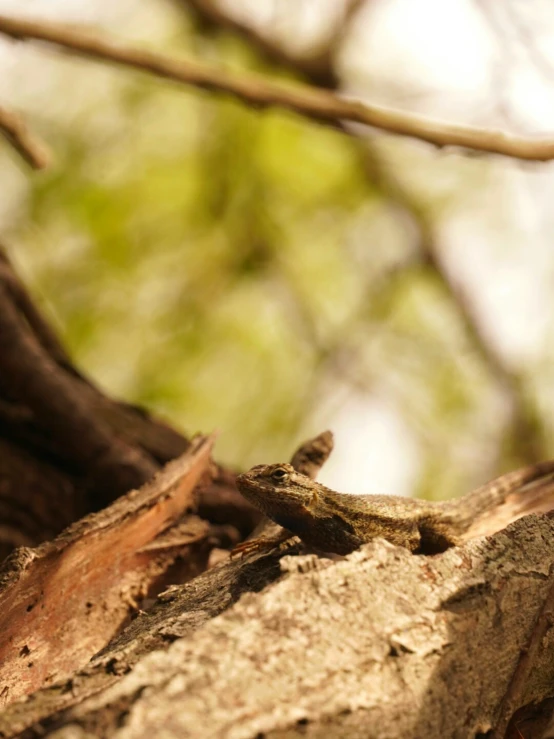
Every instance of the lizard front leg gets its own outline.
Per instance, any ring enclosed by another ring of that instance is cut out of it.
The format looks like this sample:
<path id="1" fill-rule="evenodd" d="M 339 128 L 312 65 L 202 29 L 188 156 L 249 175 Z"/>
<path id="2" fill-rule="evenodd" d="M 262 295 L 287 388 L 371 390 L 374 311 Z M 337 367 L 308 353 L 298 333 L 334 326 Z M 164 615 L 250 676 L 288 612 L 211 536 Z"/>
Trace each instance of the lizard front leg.
<path id="1" fill-rule="evenodd" d="M 231 552 L 231 558 L 237 556 L 244 557 L 252 553 L 268 552 L 286 541 L 292 539 L 295 535 L 286 529 L 279 527 L 278 531 L 267 536 L 262 536 L 242 542 L 233 548 Z"/>

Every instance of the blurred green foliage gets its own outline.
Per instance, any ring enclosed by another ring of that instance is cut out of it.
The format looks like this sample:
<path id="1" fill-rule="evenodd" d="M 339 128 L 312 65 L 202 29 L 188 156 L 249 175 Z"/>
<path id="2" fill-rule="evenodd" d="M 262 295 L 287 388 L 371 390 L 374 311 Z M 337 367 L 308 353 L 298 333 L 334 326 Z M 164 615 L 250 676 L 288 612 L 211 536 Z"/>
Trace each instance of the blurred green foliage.
<path id="1" fill-rule="evenodd" d="M 453 493 L 494 473 L 507 415 L 498 386 L 466 335 L 458 312 L 429 269 L 416 261 L 418 235 L 391 206 L 387 195 L 367 172 L 362 141 L 281 111 L 254 111 L 236 101 L 174 87 L 137 75 L 119 73 L 117 88 L 104 101 L 98 92 L 65 122 L 59 114 L 42 122 L 59 164 L 44 175 L 31 178 L 27 204 L 11 231 L 12 255 L 39 298 L 52 310 L 64 339 L 81 368 L 112 393 L 162 414 L 188 433 L 220 428 L 219 458 L 237 466 L 289 457 L 298 438 L 320 430 L 337 414 L 338 388 L 381 397 L 403 417 L 421 457 L 420 480 L 414 492 L 435 497 Z M 484 161 L 458 165 L 458 174 L 423 206 L 436 218 L 456 190 L 488 175 Z M 419 167 L 420 155 L 402 142 L 391 144 L 392 160 L 401 152 L 406 170 Z M 83 66 L 79 71 L 86 87 L 88 71 Z M 230 62 L 235 62 L 236 47 L 230 46 Z"/>

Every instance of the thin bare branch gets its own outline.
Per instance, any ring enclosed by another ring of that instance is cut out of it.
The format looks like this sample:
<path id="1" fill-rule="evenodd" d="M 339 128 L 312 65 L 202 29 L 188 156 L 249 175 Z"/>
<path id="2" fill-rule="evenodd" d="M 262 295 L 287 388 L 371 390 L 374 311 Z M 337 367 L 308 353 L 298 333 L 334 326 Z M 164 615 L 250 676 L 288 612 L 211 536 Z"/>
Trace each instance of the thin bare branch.
<path id="1" fill-rule="evenodd" d="M 50 162 L 50 154 L 45 144 L 33 134 L 28 129 L 22 118 L 18 115 L 0 106 L 0 130 L 13 147 L 28 164 L 35 169 L 43 169 L 47 167 Z"/>
<path id="2" fill-rule="evenodd" d="M 209 90 L 227 93 L 260 108 L 277 106 L 292 110 L 306 117 L 334 125 L 341 119 L 372 126 L 391 133 L 418 139 L 439 147 L 454 146 L 527 160 L 546 161 L 554 158 L 554 140 L 550 138 L 530 139 L 498 130 L 484 129 L 434 120 L 396 110 L 345 99 L 329 91 L 306 85 L 285 86 L 256 75 L 244 73 L 236 74 L 195 61 L 179 60 L 160 54 L 102 39 L 86 31 L 58 24 L 18 19 L 0 16 L 0 32 L 16 39 L 33 39 L 51 43 L 85 56 L 135 68 L 171 80 Z"/>

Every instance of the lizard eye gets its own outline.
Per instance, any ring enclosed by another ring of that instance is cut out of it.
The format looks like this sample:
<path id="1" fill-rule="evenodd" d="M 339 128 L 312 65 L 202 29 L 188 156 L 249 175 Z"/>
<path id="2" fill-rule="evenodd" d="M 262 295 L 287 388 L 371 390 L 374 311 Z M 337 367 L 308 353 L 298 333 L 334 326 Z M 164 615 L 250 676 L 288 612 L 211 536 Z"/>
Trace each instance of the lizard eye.
<path id="1" fill-rule="evenodd" d="M 288 472 L 283 468 L 277 468 L 271 473 L 271 477 L 273 481 L 280 483 L 284 482 L 288 477 Z"/>

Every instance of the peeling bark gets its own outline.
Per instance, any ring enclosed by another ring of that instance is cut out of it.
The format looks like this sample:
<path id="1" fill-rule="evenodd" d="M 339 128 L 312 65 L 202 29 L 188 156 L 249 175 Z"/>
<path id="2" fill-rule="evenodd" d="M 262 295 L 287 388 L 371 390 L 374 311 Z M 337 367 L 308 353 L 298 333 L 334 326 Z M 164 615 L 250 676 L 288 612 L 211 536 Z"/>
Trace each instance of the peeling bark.
<path id="1" fill-rule="evenodd" d="M 36 693 L 25 702 L 12 705 L 0 719 L 0 737 L 64 737 L 98 736 L 131 739 L 146 737 L 227 737 L 237 739 L 256 737 L 370 737 L 374 739 L 465 738 L 483 735 L 494 726 L 517 663 L 530 638 L 537 615 L 554 582 L 554 519 L 533 514 L 510 525 L 506 530 L 432 557 L 416 556 L 379 539 L 343 559 L 332 561 L 314 554 L 295 556 L 296 548 L 221 565 L 190 582 L 162 594 L 149 612 L 142 615 L 69 682 Z M 551 626 L 543 640 L 540 656 L 520 698 L 521 707 L 554 696 L 554 633 Z"/>
<path id="2" fill-rule="evenodd" d="M 5 704 L 46 684 L 60 680 L 88 661 L 118 630 L 140 598 L 146 596 L 158 577 L 164 572 L 182 548 L 206 537 L 208 525 L 197 518 L 195 528 L 189 521 L 189 536 L 173 542 L 161 540 L 152 546 L 153 540 L 193 507 L 193 490 L 208 467 L 211 443 L 208 438 L 199 438 L 191 444 L 188 453 L 171 464 L 150 483 L 138 491 L 132 491 L 105 510 L 81 520 L 53 541 L 42 545 L 38 549 L 18 548 L 8 557 L 0 571 L 0 665 L 1 703 Z"/>

